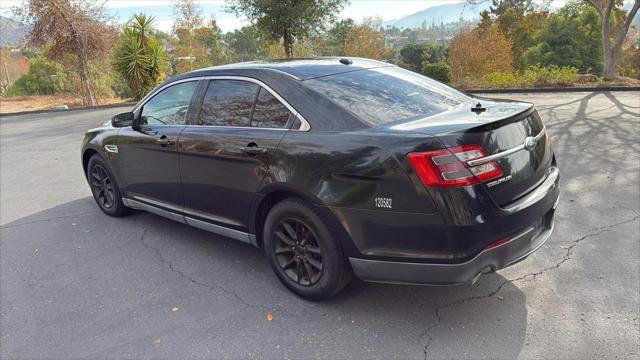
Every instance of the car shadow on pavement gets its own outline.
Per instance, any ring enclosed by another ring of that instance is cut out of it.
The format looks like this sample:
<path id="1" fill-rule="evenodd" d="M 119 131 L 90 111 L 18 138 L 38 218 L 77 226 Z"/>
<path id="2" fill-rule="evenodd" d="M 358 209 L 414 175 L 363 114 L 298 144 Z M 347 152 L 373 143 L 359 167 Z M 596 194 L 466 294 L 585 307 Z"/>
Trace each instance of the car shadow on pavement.
<path id="1" fill-rule="evenodd" d="M 499 274 L 484 275 L 475 285 L 452 287 L 426 287 L 367 283 L 356 280 L 341 294 L 322 302 L 305 301 L 288 292 L 276 279 L 260 249 L 146 213 L 138 212 L 124 218 L 111 218 L 100 212 L 90 197 L 57 206 L 4 224 L 1 228 L 2 296 L 3 334 L 14 334 L 5 344 L 3 355 L 38 356 L 29 343 L 29 337 L 38 336 L 55 339 L 59 352 L 49 347 L 48 354 L 67 355 L 64 344 L 89 341 L 116 320 L 122 308 L 137 314 L 137 318 L 124 313 L 117 326 L 127 331 L 127 322 L 140 321 L 146 312 L 155 313 L 173 303 L 189 309 L 190 321 L 178 325 L 172 320 L 155 322 L 151 328 L 158 331 L 198 328 L 196 339 L 206 332 L 199 328 L 226 323 L 225 336 L 251 336 L 256 339 L 253 345 L 268 348 L 269 336 L 277 336 L 278 344 L 295 350 L 300 340 L 294 333 L 313 327 L 313 334 L 332 346 L 323 357 L 367 357 L 365 349 L 382 358 L 393 356 L 404 358 L 420 357 L 475 358 L 517 358 L 523 345 L 528 320 L 525 294 Z M 266 313 L 272 313 L 282 328 L 262 329 Z M 74 318 L 63 331 L 50 320 L 61 318 Z M 238 320 L 225 323 L 224 317 L 234 315 L 247 323 L 234 327 Z M 108 316 L 101 316 L 113 304 L 119 306 Z M 280 353 L 262 353 L 263 357 L 282 357 Z M 231 357 L 244 357 L 249 353 L 227 353 Z M 225 343 L 225 338 L 201 340 Z M 296 330 L 300 320 L 304 319 L 305 327 Z M 24 340 L 19 339 L 24 330 L 30 335 Z M 297 353 L 301 358 L 313 354 Z M 109 352 L 110 356 L 118 357 L 118 353 Z"/>

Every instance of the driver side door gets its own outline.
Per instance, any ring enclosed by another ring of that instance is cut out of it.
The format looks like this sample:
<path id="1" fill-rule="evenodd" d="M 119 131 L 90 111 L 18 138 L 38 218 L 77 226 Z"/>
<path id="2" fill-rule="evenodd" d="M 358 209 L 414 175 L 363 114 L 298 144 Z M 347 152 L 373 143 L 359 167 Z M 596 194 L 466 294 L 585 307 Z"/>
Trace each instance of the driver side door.
<path id="1" fill-rule="evenodd" d="M 193 80 L 172 85 L 158 92 L 144 103 L 136 112 L 133 126 L 122 129 L 119 134 L 118 145 L 121 172 L 123 176 L 126 197 L 133 200 L 176 212 L 182 212 L 183 202 L 180 186 L 179 168 L 177 146 L 180 135 L 184 129 L 193 99 L 200 82 Z"/>

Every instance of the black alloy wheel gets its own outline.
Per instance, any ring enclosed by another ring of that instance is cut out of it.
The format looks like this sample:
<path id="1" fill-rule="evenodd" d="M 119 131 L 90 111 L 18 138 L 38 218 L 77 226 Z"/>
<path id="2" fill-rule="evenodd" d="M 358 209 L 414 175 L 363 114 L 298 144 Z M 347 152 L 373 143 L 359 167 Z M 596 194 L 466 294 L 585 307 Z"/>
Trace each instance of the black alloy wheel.
<path id="1" fill-rule="evenodd" d="M 117 182 L 105 160 L 98 154 L 94 154 L 89 160 L 86 172 L 88 181 L 94 198 L 97 204 L 103 212 L 110 216 L 119 217 L 129 214 L 132 211 L 124 205 L 120 191 Z"/>
<path id="2" fill-rule="evenodd" d="M 308 286 L 315 284 L 320 280 L 323 272 L 323 255 L 315 234 L 312 229 L 299 219 L 287 218 L 280 222 L 275 228 L 276 242 L 275 253 L 277 261 L 282 270 L 288 277 L 299 285 Z"/>
<path id="3" fill-rule="evenodd" d="M 276 204 L 269 212 L 265 220 L 263 234 L 264 240 L 263 246 L 272 268 L 279 279 L 287 288 L 299 296 L 309 300 L 320 300 L 328 298 L 336 294 L 346 287 L 353 277 L 353 273 L 339 237 L 339 233 L 333 226 L 326 214 L 322 215 L 313 205 L 299 198 L 288 198 Z"/>
<path id="4" fill-rule="evenodd" d="M 101 207 L 105 209 L 113 208 L 115 201 L 114 187 L 108 174 L 104 167 L 100 164 L 96 164 L 91 168 L 90 177 L 90 183 L 96 195 L 96 200 Z"/>

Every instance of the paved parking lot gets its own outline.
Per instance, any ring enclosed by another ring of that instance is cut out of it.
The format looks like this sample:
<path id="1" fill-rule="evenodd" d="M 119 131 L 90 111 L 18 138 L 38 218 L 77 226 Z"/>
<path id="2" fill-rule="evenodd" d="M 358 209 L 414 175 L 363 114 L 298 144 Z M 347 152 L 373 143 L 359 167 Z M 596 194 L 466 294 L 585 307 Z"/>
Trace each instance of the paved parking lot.
<path id="1" fill-rule="evenodd" d="M 495 274 L 485 275 L 473 286 L 439 288 L 372 284 L 357 281 L 341 295 L 328 301 L 315 303 L 298 299 L 280 285 L 259 249 L 145 213 L 118 219 L 106 217 L 95 207 L 82 173 L 78 152 L 83 131 L 124 109 L 109 109 L 0 117 L 0 237 L 0 358 L 481 358 L 640 358 L 640 92 L 522 94 L 500 95 L 535 102 L 549 129 L 562 173 L 562 191 L 555 231 L 547 244 L 527 260 Z"/>

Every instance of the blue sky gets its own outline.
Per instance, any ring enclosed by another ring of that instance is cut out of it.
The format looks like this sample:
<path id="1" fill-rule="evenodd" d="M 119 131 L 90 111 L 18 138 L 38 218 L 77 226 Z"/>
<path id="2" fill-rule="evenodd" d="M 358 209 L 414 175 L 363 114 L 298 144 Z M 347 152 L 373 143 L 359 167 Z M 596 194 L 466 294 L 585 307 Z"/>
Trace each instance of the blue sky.
<path id="1" fill-rule="evenodd" d="M 450 3 L 458 3 L 464 0 L 352 0 L 341 13 L 339 17 L 348 17 L 358 20 L 371 16 L 377 16 L 386 21 L 400 18 L 430 7 Z M 129 19 L 133 14 L 142 12 L 156 17 L 156 26 L 162 30 L 170 31 L 172 23 L 172 0 L 139 0 L 135 1 L 119 0 L 105 0 L 106 5 L 110 14 L 121 23 Z M 239 18 L 232 14 L 225 11 L 225 5 L 223 0 L 202 0 L 198 1 L 203 10 L 203 15 L 207 18 L 213 15 L 224 32 L 239 28 L 247 23 L 245 19 Z M 0 14 L 7 16 L 10 15 L 10 8 L 21 4 L 22 0 L 0 0 Z M 553 7 L 562 6 L 567 0 L 553 0 Z"/>
<path id="2" fill-rule="evenodd" d="M 385 20 L 390 20 L 414 13 L 429 7 L 444 4 L 462 2 L 460 0 L 352 0 L 348 6 L 341 12 L 340 17 L 350 17 L 357 20 L 361 20 L 365 17 L 372 16 L 378 16 Z M 119 22 L 124 22 L 136 13 L 143 12 L 156 17 L 156 27 L 166 31 L 171 30 L 172 0 L 139 0 L 135 1 L 117 0 L 107 0 L 106 5 L 110 14 L 114 16 Z M 213 15 L 224 32 L 239 28 L 246 24 L 246 20 L 237 17 L 233 14 L 225 12 L 224 0 L 202 0 L 198 2 L 203 9 L 203 15 L 207 18 Z M 12 6 L 19 6 L 22 0 L 0 0 L 0 14 L 8 16 Z"/>

